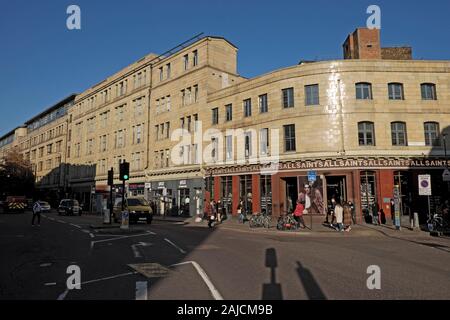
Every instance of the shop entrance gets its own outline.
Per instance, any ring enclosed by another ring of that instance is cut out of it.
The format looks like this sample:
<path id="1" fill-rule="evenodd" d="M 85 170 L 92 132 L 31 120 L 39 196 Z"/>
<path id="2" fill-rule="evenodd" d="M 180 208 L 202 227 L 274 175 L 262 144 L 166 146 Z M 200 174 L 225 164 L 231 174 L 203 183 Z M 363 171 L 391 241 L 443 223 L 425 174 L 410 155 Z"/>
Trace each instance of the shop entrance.
<path id="1" fill-rule="evenodd" d="M 327 191 L 326 189 L 328 203 L 330 204 L 333 197 L 342 204 L 347 201 L 346 177 L 347 176 L 328 176 L 326 177 L 327 187 Z"/>
<path id="2" fill-rule="evenodd" d="M 190 215 L 190 195 L 189 197 L 190 190 L 187 188 L 180 188 L 178 191 L 179 195 L 178 199 L 179 207 L 179 214 L 180 216 L 189 217 Z"/>
<path id="3" fill-rule="evenodd" d="M 286 198 L 285 204 L 286 202 L 285 209 L 286 213 L 292 213 L 295 208 L 297 199 L 298 197 L 298 182 L 297 177 L 285 177 L 287 178 L 282 178 L 282 179 L 285 184 L 285 200 Z"/>

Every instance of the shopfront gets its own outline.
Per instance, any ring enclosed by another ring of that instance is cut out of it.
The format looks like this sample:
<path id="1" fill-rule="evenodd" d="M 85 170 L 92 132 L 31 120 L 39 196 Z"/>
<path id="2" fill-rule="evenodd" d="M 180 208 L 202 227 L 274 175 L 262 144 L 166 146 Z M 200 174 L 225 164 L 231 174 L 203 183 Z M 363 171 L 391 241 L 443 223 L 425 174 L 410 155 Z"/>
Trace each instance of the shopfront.
<path id="1" fill-rule="evenodd" d="M 182 180 L 160 181 L 151 182 L 151 187 L 149 191 L 151 201 L 153 202 L 156 209 L 156 214 L 164 216 L 173 216 L 190 217 L 201 214 L 203 211 L 203 192 L 202 188 L 204 183 L 202 179 L 180 179 Z"/>
<path id="2" fill-rule="evenodd" d="M 333 198 L 342 203 L 352 201 L 355 205 L 357 220 L 361 222 L 364 216 L 372 214 L 374 210 L 382 210 L 386 219 L 391 219 L 393 211 L 391 204 L 393 193 L 394 185 L 399 185 L 401 211 L 403 215 L 408 215 L 413 212 L 418 212 L 422 224 L 428 213 L 428 198 L 418 195 L 418 175 L 423 174 L 431 174 L 433 194 L 430 198 L 430 211 L 439 212 L 440 208 L 449 197 L 450 191 L 448 185 L 442 181 L 442 174 L 446 163 L 444 159 L 429 158 L 425 159 L 385 158 L 372 159 L 360 158 L 352 159 L 317 160 L 303 160 L 280 163 L 277 171 L 267 174 L 260 165 L 234 166 L 210 168 L 209 174 L 213 174 L 215 187 L 214 198 L 230 205 L 232 214 L 236 215 L 238 204 L 242 203 L 244 208 L 252 212 L 267 212 L 276 216 L 292 211 L 300 194 L 307 194 L 311 200 L 311 208 L 310 212 L 314 215 L 325 215 Z M 312 170 L 316 172 L 316 181 L 310 184 L 307 175 Z"/>

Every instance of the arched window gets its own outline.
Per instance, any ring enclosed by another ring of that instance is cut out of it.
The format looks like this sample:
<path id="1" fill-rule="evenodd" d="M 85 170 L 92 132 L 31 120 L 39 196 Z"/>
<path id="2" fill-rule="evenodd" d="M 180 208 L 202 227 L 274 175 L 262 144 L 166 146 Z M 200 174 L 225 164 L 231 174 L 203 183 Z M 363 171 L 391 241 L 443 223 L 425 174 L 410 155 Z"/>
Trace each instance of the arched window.
<path id="1" fill-rule="evenodd" d="M 374 123 L 372 122 L 359 122 L 358 125 L 358 135 L 359 145 L 362 146 L 374 146 L 375 144 L 375 140 Z"/>
<path id="2" fill-rule="evenodd" d="M 425 122 L 424 125 L 425 142 L 426 146 L 439 146 L 441 145 L 440 138 L 439 123 L 435 122 Z"/>
<path id="3" fill-rule="evenodd" d="M 362 82 L 361 83 L 357 83 L 355 84 L 356 92 L 356 99 L 361 100 L 371 100 L 372 98 L 372 87 L 370 83 Z"/>
<path id="4" fill-rule="evenodd" d="M 436 88 L 435 84 L 431 83 L 424 83 L 422 84 L 421 85 L 421 90 L 422 100 L 437 100 L 436 89 Z"/>
<path id="5" fill-rule="evenodd" d="M 389 100 L 404 100 L 404 96 L 403 85 L 402 83 L 389 83 L 388 86 Z"/>
<path id="6" fill-rule="evenodd" d="M 391 129 L 392 145 L 395 146 L 407 146 L 407 138 L 406 123 L 402 122 L 392 122 L 391 125 Z"/>

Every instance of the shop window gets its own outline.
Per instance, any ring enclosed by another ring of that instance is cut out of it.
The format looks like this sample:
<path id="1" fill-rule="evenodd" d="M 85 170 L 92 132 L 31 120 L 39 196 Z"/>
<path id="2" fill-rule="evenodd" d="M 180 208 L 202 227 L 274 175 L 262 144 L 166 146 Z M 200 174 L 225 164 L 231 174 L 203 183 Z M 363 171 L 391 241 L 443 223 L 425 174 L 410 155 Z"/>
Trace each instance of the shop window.
<path id="1" fill-rule="evenodd" d="M 253 207 L 252 202 L 253 204 L 252 193 L 252 176 L 250 175 L 242 175 L 244 176 L 240 176 L 240 191 L 239 189 L 240 197 L 240 201 L 242 205 L 244 211 L 248 213 L 249 214 L 253 213 Z"/>
<path id="2" fill-rule="evenodd" d="M 375 172 L 367 171 L 362 171 L 360 174 L 360 186 L 361 206 L 363 214 L 366 216 L 373 214 L 373 210 L 376 209 L 375 207 L 377 199 L 376 182 L 376 177 Z"/>

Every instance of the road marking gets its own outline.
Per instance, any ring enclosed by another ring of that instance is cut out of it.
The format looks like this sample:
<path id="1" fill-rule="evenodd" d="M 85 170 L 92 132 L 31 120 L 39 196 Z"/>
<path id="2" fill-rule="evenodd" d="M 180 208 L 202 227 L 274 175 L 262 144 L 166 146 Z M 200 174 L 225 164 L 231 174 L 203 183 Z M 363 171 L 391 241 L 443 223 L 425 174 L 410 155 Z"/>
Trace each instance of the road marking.
<path id="1" fill-rule="evenodd" d="M 147 295 L 148 291 L 147 286 L 147 281 L 137 281 L 136 284 L 136 300 L 147 300 Z"/>
<path id="2" fill-rule="evenodd" d="M 176 264 L 170 265 L 173 266 L 178 266 L 188 264 L 192 264 L 204 281 L 212 295 L 215 300 L 223 300 L 222 296 L 214 286 L 210 279 L 206 273 L 203 269 L 197 262 L 193 261 L 186 261 L 188 262 L 184 262 Z"/>
<path id="3" fill-rule="evenodd" d="M 64 223 L 65 225 L 66 222 L 62 220 L 57 220 L 57 222 L 62 223 Z"/>
<path id="4" fill-rule="evenodd" d="M 78 225 L 70 223 L 70 225 L 75 227 L 81 229 L 82 227 Z"/>
<path id="5" fill-rule="evenodd" d="M 150 233 L 146 233 L 142 234 L 127 236 L 121 236 L 114 239 L 108 239 L 93 241 L 91 241 L 91 249 L 93 248 L 96 243 L 105 242 L 120 240 L 122 239 L 136 237 L 142 236 L 146 236 Z"/>
<path id="6" fill-rule="evenodd" d="M 52 265 L 52 263 L 44 263 L 39 265 L 41 266 L 39 267 L 48 267 Z"/>
<path id="7" fill-rule="evenodd" d="M 51 217 L 48 217 L 49 220 L 54 221 L 55 221 L 55 219 Z"/>
<path id="8" fill-rule="evenodd" d="M 91 238 L 94 238 L 95 237 L 94 234 L 90 233 L 89 234 Z"/>
<path id="9" fill-rule="evenodd" d="M 57 284 L 56 282 L 53 282 L 49 283 L 45 283 L 44 286 L 53 286 Z"/>
<path id="10" fill-rule="evenodd" d="M 155 235 L 157 234 L 151 231 L 146 231 L 146 233 L 154 235 Z"/>
<path id="11" fill-rule="evenodd" d="M 98 282 L 108 280 L 131 275 L 138 274 L 138 272 L 137 272 L 133 271 L 135 272 L 130 272 L 117 275 L 103 278 L 86 281 L 81 283 L 80 285 L 83 285 Z M 57 300 L 64 300 L 69 291 L 69 289 L 66 289 L 63 293 L 58 296 Z M 75 286 L 79 284 L 77 283 L 73 285 Z"/>
<path id="12" fill-rule="evenodd" d="M 186 252 L 175 244 L 168 239 L 166 237 L 164 240 L 173 246 L 177 249 L 183 254 L 186 254 Z"/>
<path id="13" fill-rule="evenodd" d="M 137 244 L 134 244 L 131 246 L 134 254 L 135 259 L 136 258 L 140 258 L 142 257 L 138 249 L 137 248 Z"/>

